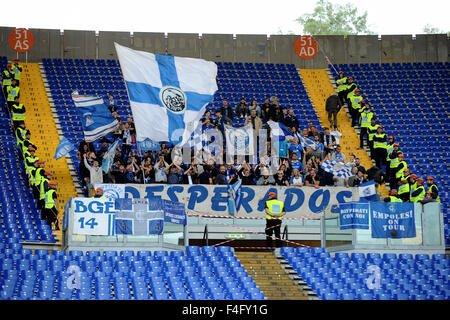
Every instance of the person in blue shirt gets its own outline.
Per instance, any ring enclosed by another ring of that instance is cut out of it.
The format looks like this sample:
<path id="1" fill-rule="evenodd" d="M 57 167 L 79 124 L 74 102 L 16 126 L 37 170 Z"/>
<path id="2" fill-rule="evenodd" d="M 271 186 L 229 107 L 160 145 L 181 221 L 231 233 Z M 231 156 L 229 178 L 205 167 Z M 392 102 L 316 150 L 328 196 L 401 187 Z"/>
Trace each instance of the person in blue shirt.
<path id="1" fill-rule="evenodd" d="M 304 151 L 302 146 L 299 142 L 298 138 L 294 138 L 291 142 L 289 148 L 289 152 L 293 152 L 297 154 L 298 158 L 301 159 L 303 151 Z"/>
<path id="2" fill-rule="evenodd" d="M 291 167 L 293 170 L 295 169 L 300 171 L 301 172 L 303 171 L 303 167 L 302 163 L 299 159 L 297 153 L 293 152 L 291 158 Z"/>
<path id="3" fill-rule="evenodd" d="M 341 146 L 337 144 L 335 152 L 332 155 L 332 160 L 333 160 L 344 163 L 344 165 L 347 161 L 346 160 L 345 153 L 344 155 L 341 151 Z"/>

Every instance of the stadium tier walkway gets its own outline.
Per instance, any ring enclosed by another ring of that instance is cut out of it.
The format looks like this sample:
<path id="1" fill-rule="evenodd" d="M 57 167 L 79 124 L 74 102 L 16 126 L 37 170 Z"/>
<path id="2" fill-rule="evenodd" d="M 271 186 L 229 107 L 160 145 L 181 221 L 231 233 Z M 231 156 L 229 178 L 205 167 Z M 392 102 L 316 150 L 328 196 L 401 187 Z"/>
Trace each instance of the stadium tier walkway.
<path id="1" fill-rule="evenodd" d="M 335 90 L 325 69 L 300 69 L 299 72 L 306 89 L 314 108 L 323 127 L 329 127 L 328 115 L 325 109 L 325 104 L 326 100 Z M 342 147 L 342 151 L 345 155 L 348 162 L 351 154 L 355 154 L 355 156 L 361 159 L 361 164 L 367 169 L 371 168 L 373 164 L 365 149 L 357 150 L 360 144 L 359 137 L 351 125 L 351 121 L 344 108 L 342 108 L 338 115 L 338 123 L 339 131 L 343 134 L 340 140 L 340 144 Z M 385 198 L 388 194 L 388 191 L 384 185 L 381 185 L 378 190 Z"/>
<path id="2" fill-rule="evenodd" d="M 31 140 L 38 148 L 36 153 L 40 159 L 45 161 L 45 169 L 53 173 L 52 180 L 58 183 L 57 189 L 58 201 L 58 205 L 60 210 L 59 217 L 59 225 L 62 230 L 62 219 L 65 205 L 70 198 L 78 196 L 69 169 L 67 162 L 64 157 L 57 160 L 53 157 L 60 140 L 50 105 L 41 75 L 38 63 L 23 63 L 24 69 L 21 84 L 21 103 L 25 104 L 26 112 L 26 126 L 31 132 Z M 55 235 L 57 241 L 62 239 L 61 235 L 61 229 Z"/>
<path id="3" fill-rule="evenodd" d="M 248 273 L 254 280 L 256 284 L 264 294 L 265 297 L 269 300 L 310 300 L 281 267 L 272 252 L 243 252 L 235 252 L 235 254 Z"/>

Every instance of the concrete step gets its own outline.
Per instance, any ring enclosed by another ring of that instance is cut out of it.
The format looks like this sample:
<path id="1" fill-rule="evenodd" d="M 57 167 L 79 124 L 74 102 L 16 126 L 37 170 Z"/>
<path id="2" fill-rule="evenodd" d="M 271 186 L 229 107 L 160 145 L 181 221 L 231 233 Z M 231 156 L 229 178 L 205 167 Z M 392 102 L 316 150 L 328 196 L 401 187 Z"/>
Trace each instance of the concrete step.
<path id="1" fill-rule="evenodd" d="M 266 298 L 270 300 L 306 300 L 310 298 L 307 295 L 303 293 L 298 285 L 284 270 L 274 256 L 273 252 L 236 252 L 236 255 L 249 274 L 254 280 L 256 284 L 261 290 Z"/>

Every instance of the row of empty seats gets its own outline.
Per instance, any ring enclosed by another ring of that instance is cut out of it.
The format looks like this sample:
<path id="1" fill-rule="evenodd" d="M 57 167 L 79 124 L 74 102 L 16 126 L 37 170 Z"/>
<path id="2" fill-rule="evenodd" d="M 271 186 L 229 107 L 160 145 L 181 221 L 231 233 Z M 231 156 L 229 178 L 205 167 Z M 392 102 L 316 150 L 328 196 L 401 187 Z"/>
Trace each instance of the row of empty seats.
<path id="1" fill-rule="evenodd" d="M 318 297 L 325 300 L 450 300 L 450 263 L 445 254 L 416 254 L 370 253 L 366 254 L 360 253 L 335 253 L 334 257 L 323 248 L 317 247 L 310 248 L 304 247 L 282 247 L 280 253 L 284 258 L 313 291 L 317 293 Z"/>

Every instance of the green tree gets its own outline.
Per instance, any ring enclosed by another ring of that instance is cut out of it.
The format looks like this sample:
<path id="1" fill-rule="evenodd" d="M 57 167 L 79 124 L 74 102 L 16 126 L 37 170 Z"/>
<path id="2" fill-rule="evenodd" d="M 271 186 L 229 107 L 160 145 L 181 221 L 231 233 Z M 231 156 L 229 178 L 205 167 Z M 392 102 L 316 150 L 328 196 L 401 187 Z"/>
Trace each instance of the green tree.
<path id="1" fill-rule="evenodd" d="M 423 28 L 423 32 L 426 34 L 441 34 L 446 33 L 440 29 L 433 26 L 429 24 L 426 24 Z"/>
<path id="2" fill-rule="evenodd" d="M 374 34 L 369 28 L 367 24 L 367 10 L 362 14 L 358 14 L 358 9 L 353 5 L 349 3 L 341 5 L 334 5 L 326 0 L 320 0 L 317 2 L 313 13 L 303 15 L 295 20 L 303 26 L 303 34 L 316 35 L 347 35 L 370 34 Z"/>

